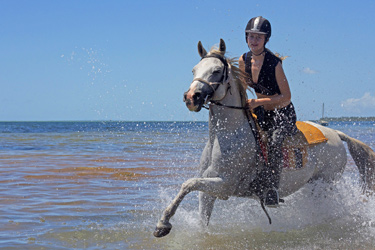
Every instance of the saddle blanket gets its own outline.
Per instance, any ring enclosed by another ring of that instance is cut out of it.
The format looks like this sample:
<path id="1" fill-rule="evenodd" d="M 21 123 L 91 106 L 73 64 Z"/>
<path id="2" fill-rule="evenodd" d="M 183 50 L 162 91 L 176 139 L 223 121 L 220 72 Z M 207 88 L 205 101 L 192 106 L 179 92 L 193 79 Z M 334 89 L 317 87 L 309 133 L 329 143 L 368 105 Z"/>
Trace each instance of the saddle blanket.
<path id="1" fill-rule="evenodd" d="M 300 132 L 302 132 L 302 133 L 306 140 L 309 146 L 310 145 L 318 144 L 324 142 L 325 142 L 328 140 L 320 130 L 314 126 L 308 123 L 300 121 L 297 121 L 296 124 L 297 127 Z"/>

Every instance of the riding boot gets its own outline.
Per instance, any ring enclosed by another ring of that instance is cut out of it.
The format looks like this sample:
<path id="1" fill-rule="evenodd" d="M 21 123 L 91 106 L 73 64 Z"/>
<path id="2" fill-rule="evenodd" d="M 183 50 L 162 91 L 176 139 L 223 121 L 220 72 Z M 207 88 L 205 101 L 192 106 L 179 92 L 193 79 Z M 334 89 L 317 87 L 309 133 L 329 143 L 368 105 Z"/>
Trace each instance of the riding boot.
<path id="1" fill-rule="evenodd" d="M 272 147 L 272 145 L 269 149 L 269 154 L 266 175 L 268 175 L 264 178 L 266 179 L 265 188 L 266 193 L 265 194 L 265 205 L 268 206 L 278 206 L 279 202 L 279 196 L 278 191 L 281 171 L 282 155 L 281 147 Z"/>

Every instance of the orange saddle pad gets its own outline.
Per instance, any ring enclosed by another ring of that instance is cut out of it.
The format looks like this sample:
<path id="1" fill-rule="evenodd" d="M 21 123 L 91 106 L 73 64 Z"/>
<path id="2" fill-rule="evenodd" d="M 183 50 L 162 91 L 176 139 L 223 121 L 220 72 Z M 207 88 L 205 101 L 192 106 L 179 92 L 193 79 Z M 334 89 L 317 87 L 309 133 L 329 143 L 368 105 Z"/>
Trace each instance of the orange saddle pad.
<path id="1" fill-rule="evenodd" d="M 324 142 L 325 142 L 328 140 L 320 130 L 314 126 L 308 123 L 300 121 L 297 121 L 296 123 L 297 127 L 303 134 L 308 144 L 309 145 L 318 144 Z"/>
<path id="2" fill-rule="evenodd" d="M 299 131 L 296 135 L 288 137 L 285 140 L 282 147 L 283 153 L 283 168 L 292 169 L 299 169 L 304 167 L 307 162 L 308 156 L 307 147 L 313 145 L 325 142 L 328 140 L 320 130 L 314 126 L 305 122 L 297 121 L 296 125 Z"/>

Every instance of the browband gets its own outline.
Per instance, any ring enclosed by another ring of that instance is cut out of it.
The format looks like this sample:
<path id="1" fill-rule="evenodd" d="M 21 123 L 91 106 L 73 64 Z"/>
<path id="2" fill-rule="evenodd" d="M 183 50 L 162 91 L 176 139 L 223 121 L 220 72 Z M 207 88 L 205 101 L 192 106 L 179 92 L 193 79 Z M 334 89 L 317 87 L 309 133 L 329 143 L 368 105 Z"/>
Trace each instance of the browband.
<path id="1" fill-rule="evenodd" d="M 228 63 L 225 58 L 226 57 L 221 56 L 217 54 L 210 54 L 208 55 L 207 55 L 201 58 L 201 60 L 205 58 L 216 58 L 220 60 L 225 66 L 226 67 L 228 67 Z"/>

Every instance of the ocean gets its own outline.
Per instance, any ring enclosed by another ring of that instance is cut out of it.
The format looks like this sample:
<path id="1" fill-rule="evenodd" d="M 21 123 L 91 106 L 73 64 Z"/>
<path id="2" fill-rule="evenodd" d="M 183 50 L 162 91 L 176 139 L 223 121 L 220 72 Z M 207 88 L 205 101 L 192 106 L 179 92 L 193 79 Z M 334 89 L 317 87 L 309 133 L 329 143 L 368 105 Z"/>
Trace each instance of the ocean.
<path id="1" fill-rule="evenodd" d="M 126 122 L 105 121 L 101 122 L 0 122 L 0 249 L 375 249 L 375 198 L 362 195 L 358 172 L 349 154 L 346 170 L 342 178 L 334 184 L 312 183 L 285 199 L 285 203 L 279 209 L 268 209 L 274 224 L 269 224 L 257 201 L 243 198 L 231 198 L 227 201 L 216 201 L 209 228 L 203 231 L 199 226 L 197 191 L 189 194 L 182 203 L 171 221 L 173 228 L 170 234 L 163 238 L 155 238 L 152 233 L 163 210 L 175 196 L 184 181 L 197 175 L 200 155 L 208 138 L 208 124 L 204 122 Z M 329 126 L 364 142 L 375 149 L 375 121 L 359 122 L 331 122 Z"/>

